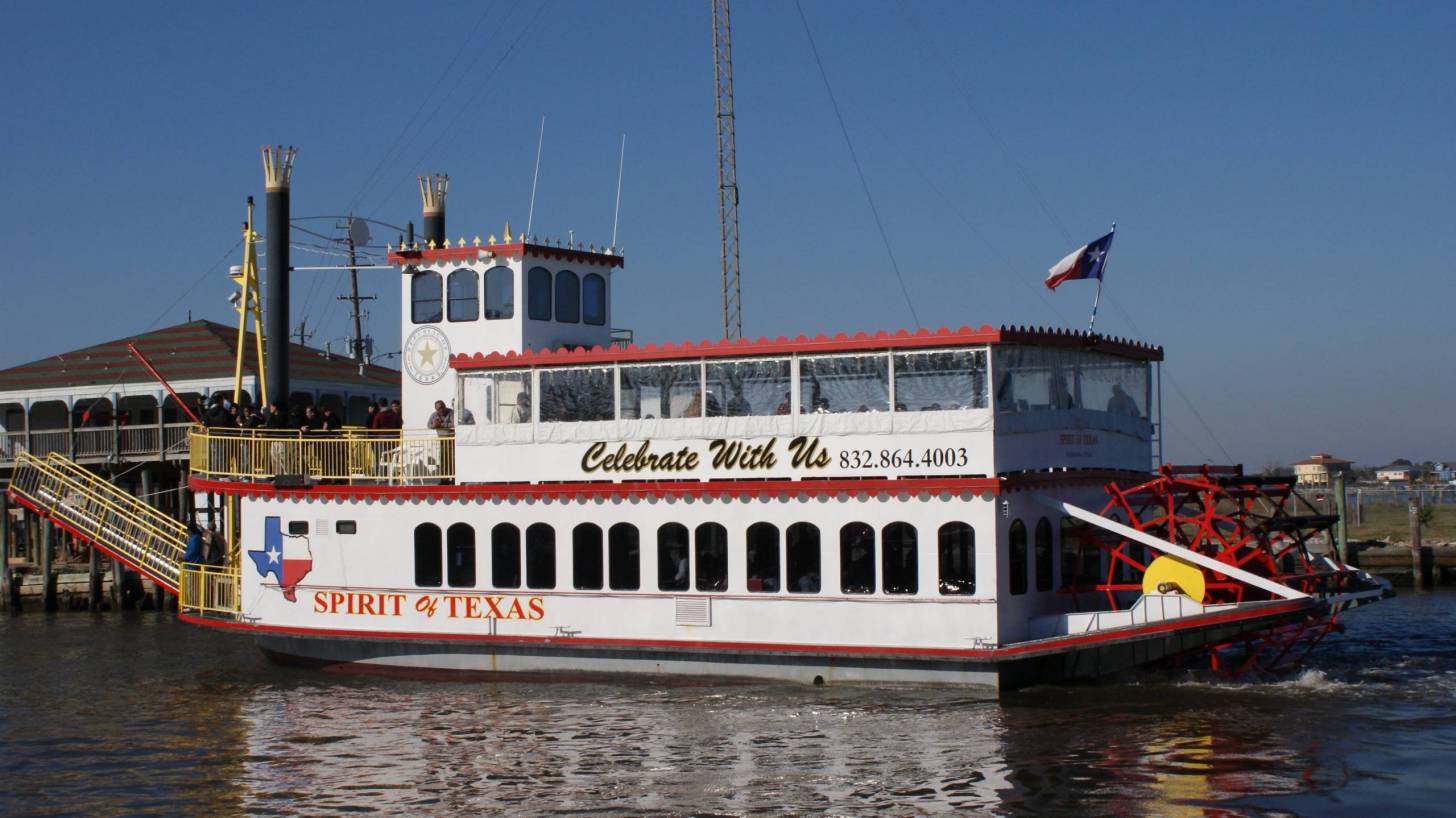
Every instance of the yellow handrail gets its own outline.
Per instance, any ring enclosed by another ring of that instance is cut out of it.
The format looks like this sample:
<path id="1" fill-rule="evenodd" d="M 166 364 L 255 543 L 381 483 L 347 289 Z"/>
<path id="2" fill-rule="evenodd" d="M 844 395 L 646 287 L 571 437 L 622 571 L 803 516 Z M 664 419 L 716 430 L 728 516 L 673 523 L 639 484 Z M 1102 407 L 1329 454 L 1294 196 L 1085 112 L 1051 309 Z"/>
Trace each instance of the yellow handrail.
<path id="1" fill-rule="evenodd" d="M 239 569 L 232 567 L 185 563 L 181 565 L 180 577 L 179 610 L 205 613 L 236 615 L 240 610 L 240 587 L 241 575 Z"/>
<path id="2" fill-rule="evenodd" d="M 44 460 L 24 452 L 18 460 L 9 489 L 18 496 L 90 540 L 121 557 L 152 578 L 174 592 L 178 590 L 180 560 L 185 549 L 186 531 L 181 524 L 54 453 Z"/>
<path id="3" fill-rule="evenodd" d="M 347 429 L 331 432 L 193 427 L 190 433 L 190 470 L 202 477 L 264 481 L 282 475 L 299 475 L 315 480 L 345 483 L 396 484 L 451 481 L 454 477 L 454 435 L 448 431 Z"/>

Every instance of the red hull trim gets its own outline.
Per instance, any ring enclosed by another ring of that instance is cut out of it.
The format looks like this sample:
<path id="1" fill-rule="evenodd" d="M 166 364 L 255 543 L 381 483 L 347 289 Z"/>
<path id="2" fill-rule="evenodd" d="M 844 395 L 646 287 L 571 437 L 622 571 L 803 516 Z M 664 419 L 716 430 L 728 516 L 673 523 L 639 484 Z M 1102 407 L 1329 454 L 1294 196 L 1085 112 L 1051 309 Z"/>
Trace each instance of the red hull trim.
<path id="1" fill-rule="evenodd" d="M 1107 643 L 1139 639 L 1184 629 L 1201 628 L 1246 620 L 1262 619 L 1297 612 L 1312 605 L 1314 600 L 1292 600 L 1264 605 L 1252 610 L 1232 611 L 1184 620 L 1174 620 L 1150 624 L 1142 627 L 1044 640 L 1005 647 L 977 649 L 727 642 L 699 640 L 615 639 L 601 638 L 518 636 L 365 631 L 264 625 L 211 619 L 179 612 L 179 619 L 196 625 L 257 634 L 385 640 L 467 642 L 543 646 L 701 650 L 750 653 L 785 653 L 869 657 L 875 656 L 1000 661 L 1057 653 Z"/>

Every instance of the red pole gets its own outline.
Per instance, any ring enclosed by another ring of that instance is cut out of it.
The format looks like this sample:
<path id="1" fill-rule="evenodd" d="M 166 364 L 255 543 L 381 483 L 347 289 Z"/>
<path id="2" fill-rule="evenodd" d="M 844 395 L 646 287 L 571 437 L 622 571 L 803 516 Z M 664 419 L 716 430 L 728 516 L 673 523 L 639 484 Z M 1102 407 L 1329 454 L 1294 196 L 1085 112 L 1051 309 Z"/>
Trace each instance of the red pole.
<path id="1" fill-rule="evenodd" d="M 147 370 L 165 389 L 194 423 L 202 426 L 202 422 L 173 389 L 163 376 L 159 373 L 151 363 L 130 341 L 126 347 L 142 364 Z"/>

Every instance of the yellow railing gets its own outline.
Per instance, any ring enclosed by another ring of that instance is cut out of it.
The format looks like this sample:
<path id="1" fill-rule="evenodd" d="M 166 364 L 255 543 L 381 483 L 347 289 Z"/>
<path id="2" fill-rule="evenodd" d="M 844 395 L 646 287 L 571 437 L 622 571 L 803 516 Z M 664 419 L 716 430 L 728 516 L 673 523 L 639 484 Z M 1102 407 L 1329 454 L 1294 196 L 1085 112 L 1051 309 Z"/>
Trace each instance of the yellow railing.
<path id="1" fill-rule="evenodd" d="M 454 434 L 429 430 L 380 431 L 349 429 L 333 432 L 313 432 L 194 427 L 190 434 L 190 468 L 193 474 L 205 477 L 266 481 L 281 475 L 299 475 L 315 480 L 348 483 L 401 484 L 447 482 L 454 478 Z"/>
<path id="2" fill-rule="evenodd" d="M 181 565 L 180 577 L 179 610 L 233 616 L 240 612 L 240 589 L 241 575 L 238 568 L 187 563 Z"/>
<path id="3" fill-rule="evenodd" d="M 174 591 L 178 588 L 179 566 L 185 547 L 187 534 L 183 525 L 54 452 L 43 459 L 23 452 L 18 459 L 10 487 L 17 496 L 104 548 L 116 554 L 153 579 Z"/>

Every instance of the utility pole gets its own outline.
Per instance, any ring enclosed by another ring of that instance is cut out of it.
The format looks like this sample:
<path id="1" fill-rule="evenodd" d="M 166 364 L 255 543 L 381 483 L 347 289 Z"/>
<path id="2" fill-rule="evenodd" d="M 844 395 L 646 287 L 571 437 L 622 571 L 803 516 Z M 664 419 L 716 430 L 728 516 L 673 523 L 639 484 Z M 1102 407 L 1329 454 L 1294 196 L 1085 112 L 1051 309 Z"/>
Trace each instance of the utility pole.
<path id="1" fill-rule="evenodd" d="M 306 331 L 306 324 L 307 320 L 305 316 L 300 322 L 296 330 L 292 333 L 291 337 L 296 338 L 299 344 L 306 345 L 308 339 L 311 339 L 315 333 Z"/>
<path id="2" fill-rule="evenodd" d="M 731 56 L 731 31 L 728 0 L 712 0 L 716 116 L 720 183 L 720 229 L 724 338 L 736 342 L 742 337 L 739 258 L 738 196 L 736 170 L 735 124 Z"/>
<path id="3" fill-rule="evenodd" d="M 376 300 L 374 296 L 360 296 L 358 288 L 358 274 L 356 256 L 356 240 L 360 235 L 356 230 L 356 224 L 361 228 L 364 241 L 367 241 L 367 229 L 362 221 L 358 222 L 350 215 L 347 220 L 346 227 L 351 290 L 349 296 L 338 296 L 339 300 L 345 300 L 351 303 L 353 326 L 353 333 L 350 343 L 350 351 L 355 361 L 361 364 L 367 363 L 366 357 L 365 342 L 362 332 L 360 301 Z"/>

